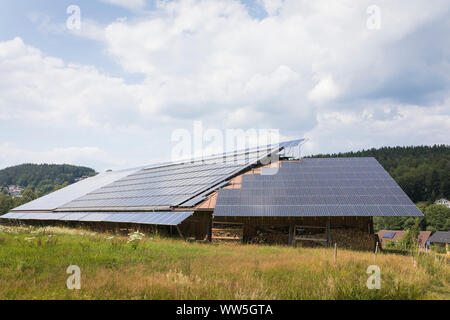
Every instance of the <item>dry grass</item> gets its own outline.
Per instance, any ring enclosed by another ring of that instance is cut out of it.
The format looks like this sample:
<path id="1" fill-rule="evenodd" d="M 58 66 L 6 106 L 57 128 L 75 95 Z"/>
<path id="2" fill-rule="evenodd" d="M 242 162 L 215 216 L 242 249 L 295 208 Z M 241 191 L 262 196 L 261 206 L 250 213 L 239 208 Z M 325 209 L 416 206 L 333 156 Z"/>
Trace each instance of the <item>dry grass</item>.
<path id="1" fill-rule="evenodd" d="M 148 235 L 136 248 L 127 243 L 127 237 L 108 234 L 95 233 L 80 229 L 58 228 L 0 227 L 0 299 L 7 299 L 450 299 L 450 270 L 448 265 L 442 260 L 423 254 L 415 258 L 418 262 L 418 268 L 413 266 L 413 257 L 393 254 L 379 254 L 375 264 L 373 253 L 345 250 L 339 250 L 337 263 L 333 263 L 333 249 L 294 248 L 271 246 L 195 244 Z M 82 273 L 82 290 L 67 290 L 65 269 L 72 264 L 79 265 Z M 366 286 L 368 265 L 377 264 L 381 270 L 381 290 L 369 290 Z"/>

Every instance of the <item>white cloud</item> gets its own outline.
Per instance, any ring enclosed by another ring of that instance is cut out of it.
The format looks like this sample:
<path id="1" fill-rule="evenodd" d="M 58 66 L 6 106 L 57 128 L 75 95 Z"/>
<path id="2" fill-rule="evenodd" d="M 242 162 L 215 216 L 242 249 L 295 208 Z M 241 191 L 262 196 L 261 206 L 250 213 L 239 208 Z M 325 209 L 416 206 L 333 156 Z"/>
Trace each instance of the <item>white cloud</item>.
<path id="1" fill-rule="evenodd" d="M 145 80 L 137 84 L 128 84 L 122 79 L 102 73 L 94 66 L 71 65 L 59 58 L 49 56 L 18 38 L 0 43 L 0 121 L 17 121 L 80 129 L 94 128 L 106 138 L 96 144 L 82 143 L 100 148 L 105 142 L 123 152 L 102 154 L 129 165 L 144 159 L 146 164 L 153 157 L 169 158 L 150 150 L 143 151 L 137 145 L 158 147 L 169 141 L 171 131 L 177 128 L 192 128 L 192 120 L 201 120 L 211 128 L 279 128 L 283 136 L 300 137 L 305 134 L 311 138 L 310 149 L 317 152 L 388 144 L 445 142 L 448 129 L 448 103 L 443 103 L 450 93 L 450 67 L 441 54 L 450 51 L 450 44 L 446 37 L 437 39 L 438 35 L 446 30 L 445 14 L 450 9 L 448 1 L 436 1 L 432 6 L 426 1 L 378 1 L 382 16 L 381 30 L 373 31 L 366 28 L 368 1 L 261 1 L 268 15 L 259 19 L 250 16 L 247 7 L 238 1 L 205 0 L 159 1 L 155 10 L 138 18 L 121 19 L 104 26 L 92 20 L 82 20 L 82 29 L 75 35 L 102 41 L 107 55 L 127 72 L 141 74 Z M 66 32 L 43 17 L 30 17 L 48 32 Z M 135 8 L 143 7 L 143 1 L 131 1 L 128 6 Z M 130 147 L 133 138 L 137 146 Z M 139 157 L 132 157 L 137 152 L 142 152 Z"/>
<path id="2" fill-rule="evenodd" d="M 275 15 L 279 13 L 279 11 L 283 6 L 283 4 L 284 0 L 259 0 L 260 4 L 261 2 L 263 6 L 268 15 Z"/>
<path id="3" fill-rule="evenodd" d="M 105 76 L 93 67 L 67 64 L 60 59 L 43 55 L 39 50 L 25 44 L 22 39 L 16 38 L 12 41 L 0 42 L 0 103 L 0 119 L 29 119 L 35 121 L 43 121 L 53 125 L 64 125 L 68 124 L 86 126 L 105 126 L 113 124 L 125 124 L 133 116 L 133 112 L 137 112 L 137 101 L 135 92 L 138 88 L 125 84 L 122 79 Z M 122 108 L 127 105 L 126 111 Z"/>
<path id="4" fill-rule="evenodd" d="M 404 145 L 402 146 L 416 145 L 449 144 L 450 120 L 450 99 L 445 104 L 438 106 L 425 108 L 412 105 L 400 105 L 394 107 L 395 111 L 382 105 L 374 107 L 366 107 L 358 111 L 336 111 L 320 113 L 318 117 L 318 126 L 304 135 L 310 140 L 304 145 L 303 151 L 305 155 L 327 152 L 334 152 L 357 151 L 365 148 Z M 377 116 L 377 112 L 385 115 Z"/>
<path id="5" fill-rule="evenodd" d="M 312 101 L 320 104 L 326 102 L 335 98 L 339 95 L 339 88 L 333 79 L 332 75 L 328 75 L 320 79 L 321 80 L 317 84 L 308 94 L 308 98 Z"/>
<path id="6" fill-rule="evenodd" d="M 56 35 L 71 34 L 77 36 L 82 37 L 93 40 L 100 41 L 104 41 L 104 33 L 105 27 L 93 20 L 82 16 L 79 29 L 75 28 L 71 29 L 68 28 L 66 22 L 56 23 L 52 21 L 51 17 L 47 15 L 40 12 L 33 12 L 28 15 L 28 19 L 37 26 L 37 28 L 40 32 L 48 34 L 58 34 Z M 121 21 L 125 21 L 122 17 Z"/>
<path id="7" fill-rule="evenodd" d="M 127 23 L 114 22 L 105 29 L 107 51 L 127 72 L 143 74 L 146 78 L 146 86 L 155 93 L 141 107 L 144 111 L 148 109 L 175 116 L 179 114 L 184 117 L 188 108 L 194 117 L 213 113 L 225 107 L 231 112 L 244 108 L 249 108 L 272 114 L 277 105 L 289 112 L 295 109 L 295 121 L 302 121 L 311 111 L 311 102 L 330 106 L 338 99 L 348 100 L 347 107 L 359 99 L 369 95 L 380 95 L 380 98 L 403 99 L 402 93 L 409 84 L 397 82 L 399 77 L 411 77 L 411 71 L 424 90 L 431 90 L 428 79 L 422 75 L 431 71 L 430 66 L 417 63 L 429 48 L 408 37 L 424 26 L 442 18 L 448 3 L 441 1 L 430 7 L 426 1 L 413 1 L 403 5 L 394 4 L 389 1 L 382 1 L 379 5 L 382 11 L 383 27 L 378 32 L 366 28 L 368 0 L 355 3 L 346 1 L 263 1 L 264 5 L 271 13 L 268 17 L 258 20 L 249 16 L 246 7 L 237 1 L 189 1 L 162 2 L 149 18 Z M 283 80 L 274 78 L 282 72 L 289 72 L 291 76 Z M 386 96 L 382 96 L 385 85 L 399 92 L 389 92 L 385 89 Z M 443 78 L 445 72 L 433 67 L 432 73 L 439 72 Z M 396 27 L 399 18 L 402 23 L 402 27 Z M 395 81 L 397 87 L 389 85 L 390 81 Z M 450 67 L 442 65 L 448 72 Z"/>

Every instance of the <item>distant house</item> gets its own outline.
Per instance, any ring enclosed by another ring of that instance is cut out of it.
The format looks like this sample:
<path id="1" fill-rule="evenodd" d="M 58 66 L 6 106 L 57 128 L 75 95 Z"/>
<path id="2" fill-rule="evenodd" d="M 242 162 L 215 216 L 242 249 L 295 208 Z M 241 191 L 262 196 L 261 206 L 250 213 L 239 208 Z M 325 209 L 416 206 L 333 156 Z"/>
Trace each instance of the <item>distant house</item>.
<path id="1" fill-rule="evenodd" d="M 450 208 L 450 200 L 448 200 L 444 198 L 437 200 L 433 203 L 438 204 L 444 205 L 448 208 Z"/>
<path id="2" fill-rule="evenodd" d="M 427 246 L 430 246 L 431 244 L 442 247 L 447 247 L 447 251 L 449 251 L 448 249 L 450 242 L 450 231 L 437 231 L 429 238 L 427 242 Z"/>
<path id="3" fill-rule="evenodd" d="M 76 182 L 89 178 L 89 176 L 85 175 L 77 178 L 75 178 L 75 182 Z"/>
<path id="4" fill-rule="evenodd" d="M 17 185 L 9 185 L 8 187 L 8 191 L 11 196 L 14 197 L 19 197 L 23 196 L 21 194 L 24 189 L 21 187 Z"/>
<path id="5" fill-rule="evenodd" d="M 392 241 L 396 242 L 403 238 L 404 235 L 406 231 L 402 230 L 381 230 L 378 232 L 378 236 L 381 242 L 382 246 L 384 246 L 387 241 Z M 421 231 L 419 232 L 418 241 L 419 247 L 424 248 L 425 248 L 427 244 L 427 240 L 428 240 L 431 234 L 431 231 Z"/>

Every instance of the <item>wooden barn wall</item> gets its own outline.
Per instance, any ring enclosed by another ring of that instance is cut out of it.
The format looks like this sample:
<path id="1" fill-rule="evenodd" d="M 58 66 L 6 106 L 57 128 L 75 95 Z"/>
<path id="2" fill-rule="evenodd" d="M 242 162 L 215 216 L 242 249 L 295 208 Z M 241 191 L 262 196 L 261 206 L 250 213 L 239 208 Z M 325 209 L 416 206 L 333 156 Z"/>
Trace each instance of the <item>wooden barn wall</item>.
<path id="1" fill-rule="evenodd" d="M 290 224 L 298 225 L 321 226 L 326 226 L 328 217 L 214 217 L 213 222 L 217 223 L 222 222 L 229 222 L 244 223 L 244 235 L 248 234 L 252 234 L 254 228 L 258 225 L 292 225 Z M 330 217 L 330 226 L 333 227 L 354 228 L 364 232 L 373 233 L 373 226 L 372 217 Z"/>
<path id="2" fill-rule="evenodd" d="M 373 233 L 373 217 L 250 217 L 215 217 L 212 222 L 218 226 L 221 222 L 226 223 L 238 223 L 243 224 L 243 242 L 258 243 L 271 243 L 272 240 L 254 241 L 260 237 L 261 227 L 265 227 L 271 229 L 286 230 L 275 237 L 276 244 L 293 244 L 294 234 L 294 226 L 301 227 L 323 227 L 323 232 L 320 230 L 321 236 L 329 237 L 329 242 L 320 244 L 325 245 L 335 243 L 342 247 L 357 249 L 370 250 L 374 248 L 376 243 L 376 239 Z M 318 244 L 310 241 L 303 241 L 302 245 Z M 327 227 L 329 221 L 329 234 Z"/>
<path id="3" fill-rule="evenodd" d="M 195 212 L 193 215 L 184 221 L 179 225 L 179 229 L 185 238 L 195 238 L 195 240 L 209 240 L 211 233 L 211 224 L 212 212 Z"/>
<path id="4" fill-rule="evenodd" d="M 147 233 L 152 233 L 157 232 L 162 235 L 180 237 L 180 231 L 183 238 L 188 240 L 207 241 L 212 239 L 211 231 L 213 224 L 228 223 L 239 223 L 243 224 L 243 243 L 255 236 L 259 227 L 264 226 L 268 227 L 301 226 L 327 226 L 328 218 L 333 242 L 336 242 L 343 247 L 362 249 L 370 249 L 375 246 L 376 241 L 373 232 L 373 217 L 213 217 L 211 211 L 198 211 L 184 221 L 178 226 L 160 226 L 128 223 L 78 222 L 25 221 L 17 222 L 11 222 L 11 225 L 17 223 L 41 226 L 52 225 L 79 227 L 83 227 L 98 231 L 126 234 L 135 231 L 139 231 Z M 281 244 L 290 244 L 282 242 Z"/>

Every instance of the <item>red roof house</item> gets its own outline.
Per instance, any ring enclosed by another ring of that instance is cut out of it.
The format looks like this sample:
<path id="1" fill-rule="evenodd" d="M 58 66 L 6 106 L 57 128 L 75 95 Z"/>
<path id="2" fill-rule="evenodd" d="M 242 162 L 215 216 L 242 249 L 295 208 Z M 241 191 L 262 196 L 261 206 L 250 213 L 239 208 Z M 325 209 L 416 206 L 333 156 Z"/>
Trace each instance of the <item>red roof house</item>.
<path id="1" fill-rule="evenodd" d="M 387 241 L 394 241 L 396 242 L 401 239 L 404 235 L 406 231 L 402 230 L 381 230 L 378 232 L 378 236 L 381 242 L 382 246 L 384 246 Z M 427 240 L 431 235 L 431 231 L 420 231 L 419 234 L 418 239 L 419 247 L 424 248 L 425 248 Z"/>

